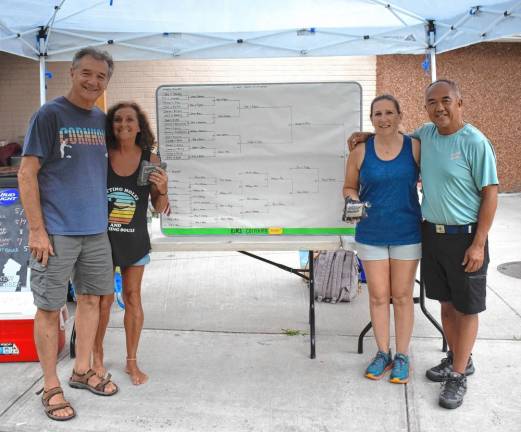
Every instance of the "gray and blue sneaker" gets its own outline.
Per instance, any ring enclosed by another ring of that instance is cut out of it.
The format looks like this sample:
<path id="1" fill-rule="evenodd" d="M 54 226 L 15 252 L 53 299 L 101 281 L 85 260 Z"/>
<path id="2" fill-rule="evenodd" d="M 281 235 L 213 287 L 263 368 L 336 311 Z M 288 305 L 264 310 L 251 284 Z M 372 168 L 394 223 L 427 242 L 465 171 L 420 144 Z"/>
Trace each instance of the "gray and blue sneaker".
<path id="1" fill-rule="evenodd" d="M 465 375 L 454 372 L 450 372 L 445 380 L 442 384 L 442 387 L 439 398 L 439 405 L 447 409 L 454 409 L 459 407 L 463 403 L 463 399 L 467 389 L 467 380 Z"/>
<path id="2" fill-rule="evenodd" d="M 376 355 L 371 362 L 367 368 L 365 373 L 365 377 L 374 380 L 378 380 L 382 378 L 392 367 L 393 361 L 392 362 L 391 352 L 387 353 L 380 351 L 378 351 Z"/>
<path id="3" fill-rule="evenodd" d="M 401 384 L 406 384 L 409 379 L 409 358 L 406 354 L 396 353 L 393 361 L 393 365 L 389 381 L 392 383 Z"/>
<path id="4" fill-rule="evenodd" d="M 436 382 L 441 382 L 445 380 L 449 374 L 449 373 L 453 371 L 453 353 L 449 350 L 446 357 L 437 365 L 426 371 L 426 377 L 430 380 Z M 472 355 L 469 358 L 465 371 L 465 375 L 467 376 L 471 375 L 475 372 L 475 368 L 473 364 Z"/>

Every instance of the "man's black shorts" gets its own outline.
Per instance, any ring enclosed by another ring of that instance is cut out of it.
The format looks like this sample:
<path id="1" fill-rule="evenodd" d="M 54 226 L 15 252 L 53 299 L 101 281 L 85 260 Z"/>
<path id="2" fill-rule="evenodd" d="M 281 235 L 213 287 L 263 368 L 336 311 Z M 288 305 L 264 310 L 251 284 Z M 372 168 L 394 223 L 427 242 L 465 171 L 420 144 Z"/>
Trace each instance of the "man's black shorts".
<path id="1" fill-rule="evenodd" d="M 422 225 L 422 249 L 421 272 L 426 291 L 426 297 L 443 302 L 451 302 L 457 311 L 467 314 L 475 314 L 486 310 L 486 277 L 489 260 L 488 239 L 485 245 L 483 266 L 477 272 L 466 273 L 462 264 L 465 252 L 473 241 L 474 234 L 461 233 L 451 234 L 437 233 L 433 225 L 425 221 Z"/>

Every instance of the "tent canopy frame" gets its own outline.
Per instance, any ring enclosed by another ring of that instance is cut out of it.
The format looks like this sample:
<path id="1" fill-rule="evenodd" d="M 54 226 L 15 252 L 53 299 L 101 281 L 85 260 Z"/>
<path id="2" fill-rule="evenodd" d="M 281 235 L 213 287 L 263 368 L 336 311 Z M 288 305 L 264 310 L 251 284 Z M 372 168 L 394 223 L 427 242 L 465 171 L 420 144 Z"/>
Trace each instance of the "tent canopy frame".
<path id="1" fill-rule="evenodd" d="M 441 0 L 434 11 L 431 2 L 416 0 L 396 0 L 392 3 L 382 0 L 290 0 L 280 3 L 275 0 L 265 0 L 266 5 L 277 10 L 253 16 L 249 10 L 256 0 L 196 0 L 180 0 L 174 9 L 167 0 L 148 0 L 146 11 L 134 0 L 39 0 L 41 12 L 31 10 L 36 0 L 6 0 L 5 8 L 8 12 L 0 21 L 0 50 L 39 60 L 40 66 L 40 101 L 45 102 L 45 66 L 47 61 L 58 61 L 67 59 L 70 53 L 87 46 L 105 47 L 116 60 L 182 58 L 237 58 L 348 55 L 407 54 L 426 54 L 429 58 L 431 79 L 436 80 L 436 54 L 474 43 L 515 35 L 521 27 L 521 0 L 500 1 L 482 0 L 478 6 L 470 0 Z M 356 20 L 370 9 L 374 12 L 364 28 Z M 204 21 L 205 15 L 220 14 L 221 20 Z M 279 28 L 270 21 L 277 21 L 277 13 L 285 15 Z M 192 15 L 200 7 L 202 14 Z M 145 16 L 141 19 L 136 12 L 142 12 Z M 312 22 L 317 22 L 317 27 L 308 26 Z M 296 22 L 304 26 L 295 27 Z"/>

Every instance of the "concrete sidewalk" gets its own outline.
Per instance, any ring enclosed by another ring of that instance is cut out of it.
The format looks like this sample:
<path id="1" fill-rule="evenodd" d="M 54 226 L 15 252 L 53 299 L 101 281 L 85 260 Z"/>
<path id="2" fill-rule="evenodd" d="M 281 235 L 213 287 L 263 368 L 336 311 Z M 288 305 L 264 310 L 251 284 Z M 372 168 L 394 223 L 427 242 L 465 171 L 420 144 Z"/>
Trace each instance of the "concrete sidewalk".
<path id="1" fill-rule="evenodd" d="M 497 217 L 490 238 L 491 262 L 489 267 L 488 308 L 481 316 L 480 330 L 474 353 L 476 372 L 468 381 L 469 389 L 462 407 L 451 411 L 438 407 L 439 385 L 425 379 L 425 369 L 437 363 L 443 356 L 439 334 L 417 308 L 411 352 L 413 370 L 411 382 L 406 386 L 393 385 L 384 380 L 376 382 L 365 379 L 362 373 L 376 349 L 371 333 L 366 339 L 364 355 L 357 354 L 357 337 L 369 319 L 366 291 L 349 304 L 317 304 L 317 359 L 309 360 L 308 295 L 307 286 L 300 278 L 237 253 L 156 253 L 146 271 L 143 286 L 145 321 L 139 355 L 140 364 L 151 380 L 143 386 L 133 386 L 124 372 L 125 345 L 122 324 L 123 313 L 115 306 L 106 340 L 107 367 L 120 387 L 118 395 L 108 398 L 69 388 L 66 383 L 73 364 L 66 351 L 59 362 L 59 372 L 67 397 L 77 410 L 78 418 L 62 423 L 48 420 L 35 393 L 43 384 L 38 363 L 0 364 L 0 431 L 277 431 L 446 431 L 521 431 L 521 280 L 505 276 L 497 271 L 498 264 L 520 260 L 521 228 L 521 194 L 501 196 Z M 298 253 L 261 253 L 273 259 L 298 268 Z M 427 308 L 439 319 L 438 303 L 428 301 Z M 307 334 L 291 336 L 285 333 L 289 328 Z"/>

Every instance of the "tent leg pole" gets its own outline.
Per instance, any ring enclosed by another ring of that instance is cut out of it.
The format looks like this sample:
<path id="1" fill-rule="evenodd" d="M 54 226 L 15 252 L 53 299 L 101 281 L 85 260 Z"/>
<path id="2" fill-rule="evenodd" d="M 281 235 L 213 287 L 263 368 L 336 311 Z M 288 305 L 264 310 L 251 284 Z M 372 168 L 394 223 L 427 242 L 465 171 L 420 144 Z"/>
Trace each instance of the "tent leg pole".
<path id="1" fill-rule="evenodd" d="M 45 56 L 42 54 L 40 54 L 39 63 L 39 72 L 40 94 L 40 104 L 41 106 L 45 104 L 46 100 L 46 80 L 45 71 L 46 67 L 45 62 Z M 40 47 L 44 47 L 44 39 L 40 39 Z"/>
<path id="2" fill-rule="evenodd" d="M 428 53 L 429 51 L 430 59 L 431 82 L 437 81 L 436 64 L 436 26 L 434 20 L 428 20 L 427 34 L 426 35 L 429 48 Z"/>
<path id="3" fill-rule="evenodd" d="M 435 48 L 431 48 L 430 51 L 430 62 L 431 78 L 431 82 L 433 82 L 437 80 L 436 61 L 436 55 Z"/>
<path id="4" fill-rule="evenodd" d="M 40 92 L 40 105 L 44 105 L 46 101 L 46 87 L 45 66 L 45 57 L 41 55 L 39 62 Z"/>

